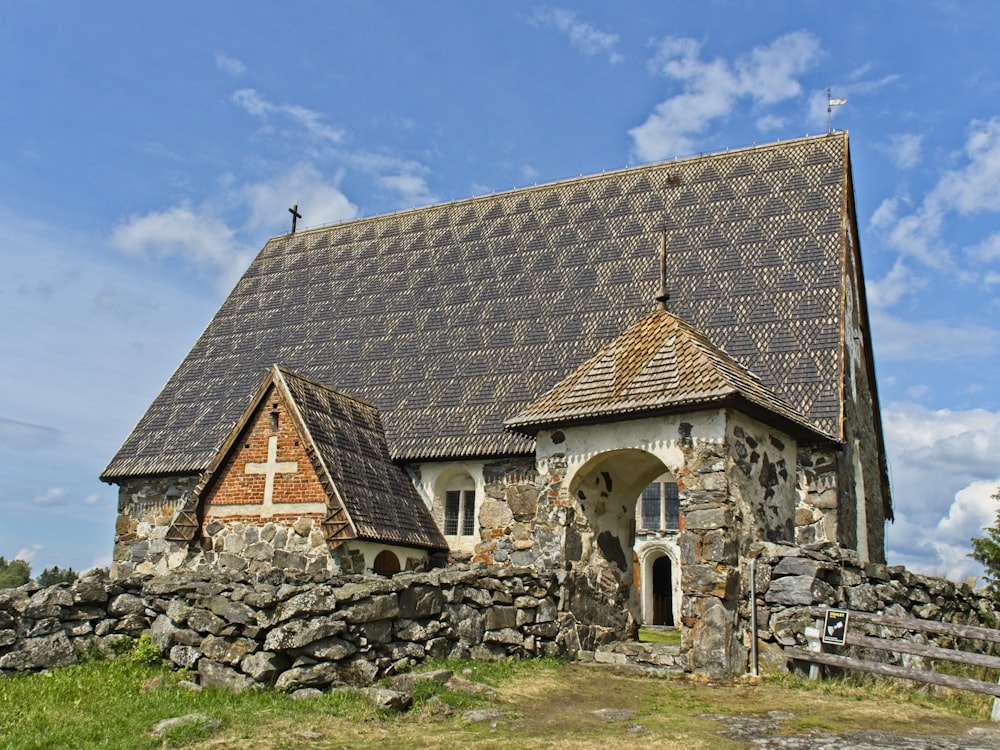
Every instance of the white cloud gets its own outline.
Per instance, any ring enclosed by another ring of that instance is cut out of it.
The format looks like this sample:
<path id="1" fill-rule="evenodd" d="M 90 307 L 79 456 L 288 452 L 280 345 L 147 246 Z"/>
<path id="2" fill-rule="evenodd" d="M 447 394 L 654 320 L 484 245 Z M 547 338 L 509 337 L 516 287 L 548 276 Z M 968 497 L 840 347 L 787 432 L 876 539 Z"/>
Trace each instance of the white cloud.
<path id="1" fill-rule="evenodd" d="M 17 560 L 21 560 L 30 564 L 41 550 L 43 549 L 43 546 L 39 544 L 33 544 L 30 548 L 26 547 L 21 548 L 15 555 L 13 559 Z"/>
<path id="2" fill-rule="evenodd" d="M 609 62 L 614 64 L 624 61 L 623 56 L 614 50 L 619 40 L 618 35 L 604 32 L 590 24 L 579 20 L 574 12 L 560 8 L 542 7 L 536 11 L 531 20 L 533 24 L 540 26 L 552 26 L 569 39 L 572 45 L 584 54 L 590 56 L 607 54 Z"/>
<path id="3" fill-rule="evenodd" d="M 965 152 L 968 162 L 963 168 L 945 173 L 927 200 L 936 201 L 963 214 L 967 214 L 979 211 L 1000 211 L 1000 116 L 987 121 L 975 121 L 965 145 Z"/>
<path id="4" fill-rule="evenodd" d="M 867 297 L 870 308 L 887 308 L 893 306 L 906 296 L 926 287 L 927 282 L 925 278 L 915 275 L 902 258 L 897 258 L 891 270 L 881 280 L 866 280 L 866 287 Z"/>
<path id="5" fill-rule="evenodd" d="M 221 70 L 235 77 L 243 74 L 246 70 L 245 65 L 240 60 L 218 52 L 215 56 L 216 67 Z"/>
<path id="6" fill-rule="evenodd" d="M 235 232 L 222 220 L 205 211 L 198 210 L 185 203 L 163 211 L 155 211 L 139 216 L 134 216 L 116 226 L 111 233 L 111 244 L 128 255 L 161 260 L 175 258 L 182 260 L 200 274 L 216 280 L 222 289 L 229 289 L 245 268 L 251 256 L 247 248 L 236 239 Z"/>
<path id="7" fill-rule="evenodd" d="M 61 505 L 65 504 L 68 498 L 68 494 L 66 489 L 59 487 L 53 487 L 48 489 L 43 493 L 34 497 L 31 502 L 36 506 L 47 507 Z"/>
<path id="8" fill-rule="evenodd" d="M 888 529 L 890 563 L 907 565 L 917 571 L 942 573 L 958 580 L 979 573 L 979 567 L 967 555 L 971 550 L 970 538 L 981 535 L 983 527 L 993 522 L 998 505 L 989 497 L 1000 485 L 1000 413 L 981 409 L 963 411 L 930 409 L 913 403 L 895 403 L 883 410 L 883 421 L 891 470 L 896 520 Z"/>
<path id="9" fill-rule="evenodd" d="M 345 162 L 374 176 L 377 182 L 382 188 L 399 194 L 399 208 L 407 208 L 434 203 L 439 199 L 430 189 L 426 177 L 430 170 L 425 165 L 413 160 L 403 159 L 382 153 L 359 151 L 343 154 Z"/>
<path id="10" fill-rule="evenodd" d="M 83 501 L 83 504 L 88 507 L 93 507 L 97 505 L 102 497 L 97 493 L 91 493 L 86 496 Z"/>
<path id="11" fill-rule="evenodd" d="M 968 254 L 972 260 L 979 262 L 991 262 L 1000 260 L 1000 232 L 992 234 L 980 243 L 968 249 Z"/>
<path id="12" fill-rule="evenodd" d="M 974 359 L 992 356 L 1000 343 L 1000 330 L 977 324 L 956 324 L 938 320 L 919 320 L 892 315 L 880 309 L 874 309 L 871 316 L 875 346 L 880 360 L 944 362 L 967 358 Z"/>
<path id="13" fill-rule="evenodd" d="M 293 104 L 274 104 L 258 94 L 254 89 L 241 89 L 233 94 L 232 101 L 253 116 L 266 120 L 272 115 L 283 115 L 289 118 L 295 123 L 305 129 L 307 133 L 320 140 L 332 143 L 340 143 L 344 136 L 344 131 L 324 124 L 320 113 L 302 106 Z"/>
<path id="14" fill-rule="evenodd" d="M 768 106 L 801 95 L 802 88 L 798 78 L 814 64 L 820 53 L 819 40 L 808 32 L 798 31 L 783 35 L 766 47 L 759 47 L 732 63 L 720 58 L 709 61 L 701 59 L 701 43 L 691 38 L 667 38 L 661 42 L 651 65 L 654 71 L 681 84 L 684 91 L 659 103 L 645 122 L 629 131 L 633 141 L 633 150 L 640 160 L 649 161 L 687 154 L 694 151 L 695 139 L 714 120 L 728 116 L 740 100 L 747 99 L 756 107 Z"/>
<path id="15" fill-rule="evenodd" d="M 255 230 L 263 228 L 274 231 L 281 226 L 285 232 L 290 224 L 290 215 L 287 209 L 294 204 L 298 204 L 303 226 L 317 226 L 355 218 L 358 214 L 358 210 L 337 187 L 336 180 L 328 181 L 314 166 L 307 164 L 300 164 L 273 178 L 246 186 L 239 189 L 250 208 L 250 216 L 247 221 L 248 228 Z"/>
<path id="16" fill-rule="evenodd" d="M 765 132 L 779 129 L 784 126 L 786 122 L 785 118 L 771 114 L 767 114 L 757 119 L 755 124 L 758 130 L 762 132 Z"/>
<path id="17" fill-rule="evenodd" d="M 936 201 L 926 202 L 915 211 L 907 215 L 900 215 L 900 198 L 891 198 L 883 201 L 872 215 L 871 225 L 880 234 L 887 245 L 901 254 L 912 257 L 925 265 L 938 270 L 950 267 L 953 262 L 941 236 L 944 213 Z"/>
<path id="18" fill-rule="evenodd" d="M 909 169 L 914 167 L 921 161 L 923 141 L 923 135 L 911 133 L 890 135 L 890 141 L 886 150 L 894 164 L 901 169 Z"/>
<path id="19" fill-rule="evenodd" d="M 871 225 L 882 234 L 887 245 L 901 254 L 911 256 L 932 269 L 958 271 L 943 236 L 944 226 L 953 215 L 963 216 L 983 212 L 1000 212 L 1000 117 L 989 120 L 973 122 L 961 156 L 964 162 L 961 167 L 945 172 L 916 209 L 904 216 L 899 213 L 899 202 L 895 199 L 884 202 L 873 216 Z M 979 262 L 994 261 L 1000 251 L 1000 240 L 990 237 L 968 250 L 966 255 Z M 977 267 L 971 273 L 978 277 L 984 276 Z"/>

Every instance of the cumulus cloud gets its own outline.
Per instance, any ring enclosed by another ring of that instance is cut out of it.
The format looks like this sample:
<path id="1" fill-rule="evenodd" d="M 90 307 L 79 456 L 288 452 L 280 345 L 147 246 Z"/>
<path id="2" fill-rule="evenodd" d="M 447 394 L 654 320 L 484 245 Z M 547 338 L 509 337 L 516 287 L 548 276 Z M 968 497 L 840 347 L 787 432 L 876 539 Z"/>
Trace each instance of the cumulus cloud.
<path id="1" fill-rule="evenodd" d="M 44 507 L 48 507 L 62 505 L 66 503 L 68 499 L 68 494 L 67 490 L 61 487 L 53 487 L 48 489 L 43 493 L 32 498 L 32 503 L 37 506 Z"/>
<path id="2" fill-rule="evenodd" d="M 946 171 L 918 205 L 907 211 L 899 198 L 889 199 L 879 206 L 872 219 L 872 224 L 889 247 L 903 255 L 908 255 L 933 269 L 958 271 L 952 253 L 944 238 L 944 228 L 949 220 L 985 212 L 993 213 L 1000 212 L 1000 116 L 989 120 L 973 122 L 959 158 L 962 163 L 958 168 Z M 994 261 L 1000 252 L 1000 240 L 990 237 L 965 252 L 967 256 L 982 262 Z M 977 268 L 975 272 L 980 277 L 987 275 Z"/>
<path id="3" fill-rule="evenodd" d="M 287 208 L 293 204 L 298 204 L 304 226 L 317 226 L 355 218 L 359 211 L 336 185 L 336 179 L 330 182 L 311 164 L 299 164 L 289 170 L 270 179 L 253 183 L 242 188 L 241 192 L 250 209 L 247 227 L 254 230 L 264 228 L 272 231 L 279 226 L 286 227 L 290 219 Z"/>
<path id="4" fill-rule="evenodd" d="M 890 562 L 907 565 L 918 571 L 940 573 L 958 580 L 979 573 L 979 567 L 967 555 L 971 550 L 970 538 L 982 535 L 982 528 L 993 521 L 997 507 L 990 496 L 1000 485 L 1000 469 L 995 456 L 1000 455 L 1000 413 L 983 409 L 967 410 L 934 410 L 912 403 L 895 403 L 883 410 L 883 421 L 892 476 L 896 521 L 888 528 Z"/>
<path id="5" fill-rule="evenodd" d="M 589 56 L 606 54 L 610 63 L 618 63 L 624 60 L 623 56 L 614 50 L 619 40 L 618 35 L 604 32 L 578 18 L 574 12 L 565 9 L 549 7 L 542 7 L 536 11 L 530 20 L 534 25 L 552 27 L 568 38 L 573 46 L 582 53 Z"/>
<path id="6" fill-rule="evenodd" d="M 910 133 L 890 135 L 890 140 L 886 149 L 893 163 L 900 169 L 909 169 L 914 167 L 921 161 L 923 141 L 923 135 Z"/>
<path id="7" fill-rule="evenodd" d="M 232 101 L 250 114 L 266 121 L 272 116 L 285 116 L 297 125 L 305 129 L 308 134 L 322 141 L 333 143 L 340 143 L 344 136 L 344 130 L 329 126 L 323 123 L 321 114 L 315 111 L 296 104 L 275 104 L 266 99 L 253 89 L 241 89 L 233 94 Z"/>
<path id="8" fill-rule="evenodd" d="M 221 70 L 235 77 L 243 74 L 246 70 L 245 65 L 240 60 L 218 52 L 215 56 L 216 67 Z"/>
<path id="9" fill-rule="evenodd" d="M 343 154 L 344 160 L 348 165 L 361 170 L 373 176 L 379 186 L 385 190 L 397 194 L 399 207 L 404 208 L 430 204 L 437 200 L 437 196 L 431 191 L 427 182 L 427 175 L 430 170 L 424 165 L 417 161 L 399 158 L 388 154 L 362 151 Z"/>
<path id="10" fill-rule="evenodd" d="M 644 123 L 630 130 L 634 151 L 639 159 L 649 161 L 687 154 L 695 151 L 695 136 L 703 132 L 713 120 L 727 117 L 741 100 L 748 100 L 756 107 L 766 107 L 802 94 L 799 77 L 815 63 L 821 53 L 818 38 L 804 31 L 796 31 L 780 37 L 767 46 L 759 47 L 732 63 L 720 58 L 707 61 L 701 57 L 701 43 L 691 38 L 667 38 L 661 42 L 650 66 L 655 72 L 681 84 L 683 91 L 659 103 Z M 767 128 L 774 120 L 763 119 L 758 121 Z"/>
<path id="11" fill-rule="evenodd" d="M 866 286 L 867 298 L 870 308 L 887 308 L 896 304 L 906 296 L 926 287 L 927 283 L 926 279 L 914 273 L 902 258 L 898 258 L 891 269 L 881 280 L 866 280 Z"/>
<path id="12" fill-rule="evenodd" d="M 10 450 L 25 450 L 30 451 L 46 449 L 51 447 L 58 441 L 60 434 L 59 430 L 50 427 L 21 422 L 0 417 L 0 446 Z"/>
<path id="13" fill-rule="evenodd" d="M 128 255 L 162 260 L 176 258 L 188 265 L 201 275 L 217 280 L 223 289 L 229 288 L 246 267 L 250 256 L 247 248 L 237 240 L 235 231 L 216 216 L 185 203 L 168 209 L 134 216 L 116 226 L 111 233 L 111 244 Z"/>

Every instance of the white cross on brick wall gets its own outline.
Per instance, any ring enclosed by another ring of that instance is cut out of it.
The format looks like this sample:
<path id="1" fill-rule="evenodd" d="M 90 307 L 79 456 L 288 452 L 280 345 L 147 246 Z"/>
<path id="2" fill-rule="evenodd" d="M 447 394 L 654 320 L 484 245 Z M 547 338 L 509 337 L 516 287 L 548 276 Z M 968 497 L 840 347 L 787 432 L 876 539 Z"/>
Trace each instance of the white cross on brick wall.
<path id="1" fill-rule="evenodd" d="M 297 473 L 297 461 L 277 462 L 277 436 L 273 435 L 268 437 L 268 454 L 266 463 L 256 462 L 248 462 L 245 466 L 245 474 L 265 474 L 265 486 L 263 503 L 260 516 L 271 516 L 274 512 L 273 502 L 274 482 L 276 474 L 292 474 Z"/>

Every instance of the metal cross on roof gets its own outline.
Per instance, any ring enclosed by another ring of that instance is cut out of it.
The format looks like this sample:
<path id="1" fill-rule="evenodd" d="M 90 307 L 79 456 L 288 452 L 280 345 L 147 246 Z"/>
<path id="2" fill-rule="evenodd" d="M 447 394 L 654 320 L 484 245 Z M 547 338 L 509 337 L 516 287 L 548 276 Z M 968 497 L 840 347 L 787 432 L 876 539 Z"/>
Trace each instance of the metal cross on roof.
<path id="1" fill-rule="evenodd" d="M 292 214 L 292 222 L 291 233 L 294 234 L 296 230 L 296 225 L 297 219 L 301 219 L 302 215 L 298 211 L 298 205 L 296 204 L 292 207 L 287 210 Z"/>

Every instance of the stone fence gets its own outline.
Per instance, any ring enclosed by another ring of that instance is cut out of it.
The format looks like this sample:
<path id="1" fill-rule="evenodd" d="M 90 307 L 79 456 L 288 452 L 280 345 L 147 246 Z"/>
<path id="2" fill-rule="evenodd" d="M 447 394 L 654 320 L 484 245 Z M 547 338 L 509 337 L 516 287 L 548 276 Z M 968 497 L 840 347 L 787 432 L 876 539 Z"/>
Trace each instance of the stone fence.
<path id="1" fill-rule="evenodd" d="M 119 642 L 146 634 L 172 665 L 192 670 L 202 684 L 243 688 L 255 683 L 290 689 L 347 683 L 366 684 L 432 657 L 486 659 L 539 656 L 574 657 L 630 635 L 625 608 L 585 574 L 553 572 L 478 563 L 384 577 L 347 576 L 316 582 L 276 569 L 254 576 L 239 572 L 177 573 L 162 577 L 111 579 L 97 572 L 72 584 L 0 590 L 0 675 L 71 665 L 89 654 L 112 654 Z M 749 550 L 754 555 L 759 664 L 763 673 L 787 669 L 782 647 L 805 644 L 804 628 L 814 624 L 816 605 L 995 628 L 1000 612 L 986 590 L 859 560 L 854 552 L 831 544 L 796 546 L 756 542 Z M 683 654 L 677 663 L 696 671 L 724 674 L 725 661 L 738 665 L 735 675 L 750 668 L 750 558 L 744 556 L 723 601 L 736 626 L 734 642 L 721 638 L 733 629 L 694 615 L 686 593 L 681 628 Z M 714 655 L 727 647 L 746 655 L 738 659 L 722 661 Z"/>
<path id="2" fill-rule="evenodd" d="M 559 608 L 560 583 L 556 577 L 528 570 L 476 565 L 397 575 L 391 578 L 352 576 L 322 583 L 288 580 L 279 569 L 255 579 L 180 573 L 164 577 L 110 581 L 98 572 L 70 584 L 0 590 L 0 675 L 71 665 L 88 654 L 112 654 L 119 642 L 146 634 L 171 664 L 197 673 L 200 684 L 242 689 L 258 682 L 286 690 L 343 683 L 363 685 L 430 657 L 489 659 L 513 657 L 569 655 L 580 646 L 565 634 L 575 632 Z"/>
<path id="3" fill-rule="evenodd" d="M 804 628 L 815 624 L 815 606 L 825 606 L 966 625 L 996 627 L 1000 622 L 1000 609 L 986 589 L 975 589 L 971 585 L 913 573 L 900 566 L 888 566 L 860 561 L 855 552 L 831 544 L 795 546 L 764 543 L 754 545 L 752 549 L 759 554 L 755 566 L 755 579 L 760 670 L 765 673 L 785 670 L 783 646 L 805 646 Z M 740 613 L 746 644 L 750 643 L 749 578 L 748 561 L 743 561 L 744 582 Z M 898 637 L 893 628 L 882 626 L 863 626 L 867 633 L 884 637 Z M 967 651 L 987 651 L 991 645 L 986 643 L 962 644 Z M 928 641 L 924 634 L 907 634 L 910 639 Z M 903 662 L 916 658 L 900 656 Z"/>

